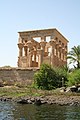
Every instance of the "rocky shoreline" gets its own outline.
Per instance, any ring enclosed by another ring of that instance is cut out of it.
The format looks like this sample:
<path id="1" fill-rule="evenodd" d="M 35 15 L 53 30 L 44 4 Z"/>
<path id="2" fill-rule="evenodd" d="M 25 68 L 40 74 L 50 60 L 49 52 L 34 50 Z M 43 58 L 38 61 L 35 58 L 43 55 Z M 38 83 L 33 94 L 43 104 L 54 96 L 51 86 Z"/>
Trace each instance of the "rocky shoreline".
<path id="1" fill-rule="evenodd" d="M 52 104 L 61 105 L 61 106 L 65 105 L 76 106 L 80 106 L 80 96 L 73 96 L 59 95 L 60 96 L 56 95 L 50 95 L 52 96 L 47 96 L 43 97 L 45 96 L 36 97 L 30 96 L 17 98 L 13 98 L 9 97 L 11 98 L 7 97 L 2 97 L 1 96 L 0 101 L 6 101 L 4 102 L 8 101 L 12 101 L 20 104 L 33 104 L 38 105 L 47 104 L 51 105 Z"/>
<path id="2" fill-rule="evenodd" d="M 10 101 L 11 102 L 15 102 L 19 104 L 37 104 L 35 105 L 50 104 L 48 105 L 54 104 L 63 106 L 64 105 L 76 106 L 80 106 L 80 91 L 77 90 L 76 92 L 76 87 L 67 88 L 65 92 L 65 88 L 59 88 L 54 91 L 55 92 L 47 91 L 46 90 L 46 94 L 44 91 L 35 91 L 35 89 L 28 89 L 24 88 L 12 87 L 6 86 L 8 87 L 2 87 L 1 89 L 1 93 L 2 95 L 0 97 L 0 101 L 6 102 Z M 34 97 L 35 93 L 39 93 L 37 94 L 40 95 L 41 92 L 42 95 L 41 96 L 35 96 Z M 26 95 L 27 93 L 29 95 Z M 32 93 L 33 95 L 30 94 Z M 24 94 L 25 92 L 26 94 Z"/>
<path id="3" fill-rule="evenodd" d="M 22 98 L 16 102 L 23 104 L 34 104 L 38 105 L 45 104 L 51 104 L 64 105 L 71 105 L 69 106 L 76 105 L 77 106 L 78 105 L 79 107 L 80 103 L 80 96 L 68 96 L 70 97 L 66 96 L 68 97 L 64 96 L 60 95 L 62 96 L 52 96 L 38 97 L 32 97 Z"/>

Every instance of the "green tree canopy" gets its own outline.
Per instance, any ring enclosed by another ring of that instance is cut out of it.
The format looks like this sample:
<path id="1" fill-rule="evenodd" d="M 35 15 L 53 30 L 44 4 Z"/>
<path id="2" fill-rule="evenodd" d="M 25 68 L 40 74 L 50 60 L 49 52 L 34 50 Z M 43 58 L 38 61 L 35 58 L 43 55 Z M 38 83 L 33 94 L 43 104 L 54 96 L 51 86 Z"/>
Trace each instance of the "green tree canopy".
<path id="1" fill-rule="evenodd" d="M 77 63 L 77 68 L 80 68 L 80 45 L 76 46 L 74 46 L 68 54 L 68 57 L 66 58 L 70 59 L 70 63 L 74 63 L 72 64 Z"/>
<path id="2" fill-rule="evenodd" d="M 80 69 L 77 69 L 68 74 L 68 84 L 67 82 L 68 86 L 77 85 L 75 84 L 80 84 Z"/>
<path id="3" fill-rule="evenodd" d="M 34 82 L 35 86 L 39 87 L 38 88 L 50 90 L 56 88 L 63 86 L 62 85 L 62 78 L 64 81 L 64 83 L 67 79 L 67 73 L 66 75 L 67 71 L 66 73 L 65 68 L 64 70 L 59 68 L 60 69 L 56 68 L 52 68 L 50 65 L 46 64 L 42 64 L 39 71 L 38 72 L 34 74 Z"/>

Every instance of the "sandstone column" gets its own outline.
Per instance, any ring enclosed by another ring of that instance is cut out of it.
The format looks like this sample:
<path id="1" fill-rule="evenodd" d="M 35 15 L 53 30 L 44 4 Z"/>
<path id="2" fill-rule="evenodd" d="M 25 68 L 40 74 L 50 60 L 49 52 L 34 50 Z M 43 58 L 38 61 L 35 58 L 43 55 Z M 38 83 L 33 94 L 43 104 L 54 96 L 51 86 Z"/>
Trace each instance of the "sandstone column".
<path id="1" fill-rule="evenodd" d="M 32 43 L 33 42 L 29 41 L 28 40 L 27 45 L 29 49 L 29 53 L 31 51 L 32 47 Z"/>
<path id="2" fill-rule="evenodd" d="M 52 48 L 52 53 L 54 56 L 55 52 L 55 44 L 54 35 L 52 35 L 50 39 L 51 39 L 50 42 L 49 42 Z"/>
<path id="3" fill-rule="evenodd" d="M 62 46 L 60 44 L 59 46 L 59 58 L 61 61 L 61 57 L 62 51 L 61 50 Z"/>
<path id="4" fill-rule="evenodd" d="M 29 41 L 28 40 L 27 45 L 29 49 L 28 53 L 29 59 L 28 63 L 29 61 L 29 67 L 33 66 L 32 65 L 32 55 L 31 51 L 32 47 L 32 43 L 33 42 Z"/>
<path id="5" fill-rule="evenodd" d="M 64 56 L 65 52 L 65 50 L 66 49 L 62 48 L 62 55 L 63 53 L 62 59 L 64 62 L 64 58 L 65 54 Z"/>
<path id="6" fill-rule="evenodd" d="M 54 64 L 54 60 L 55 50 L 55 40 L 52 39 L 49 43 L 50 43 L 51 47 L 51 55 L 50 53 L 51 61 L 50 62 L 52 66 Z"/>
<path id="7" fill-rule="evenodd" d="M 67 50 L 65 48 L 64 57 L 64 61 L 67 61 Z"/>
<path id="8" fill-rule="evenodd" d="M 33 51 L 34 57 L 34 62 L 36 62 L 36 51 Z"/>
<path id="9" fill-rule="evenodd" d="M 29 57 L 29 67 L 32 67 L 32 54 L 30 52 Z"/>
<path id="10" fill-rule="evenodd" d="M 56 43 L 55 48 L 56 53 L 55 51 L 56 58 L 58 58 L 58 48 L 59 42 L 58 44 L 58 39 L 55 35 L 55 39 L 54 37 L 55 41 L 55 45 Z"/>
<path id="11" fill-rule="evenodd" d="M 44 52 L 40 49 L 37 50 L 38 58 L 38 67 L 40 67 L 43 61 L 43 59 L 42 52 Z"/>
<path id="12" fill-rule="evenodd" d="M 27 56 L 27 47 L 28 46 L 24 45 L 24 56 Z"/>
<path id="13" fill-rule="evenodd" d="M 46 42 L 45 41 L 41 41 L 40 43 L 41 47 L 42 55 L 41 53 L 42 59 L 42 63 L 43 61 L 43 59 L 45 51 Z"/>
<path id="14" fill-rule="evenodd" d="M 19 57 L 23 56 L 23 50 L 22 52 L 23 46 L 23 44 L 21 43 L 18 44 L 19 52 Z"/>

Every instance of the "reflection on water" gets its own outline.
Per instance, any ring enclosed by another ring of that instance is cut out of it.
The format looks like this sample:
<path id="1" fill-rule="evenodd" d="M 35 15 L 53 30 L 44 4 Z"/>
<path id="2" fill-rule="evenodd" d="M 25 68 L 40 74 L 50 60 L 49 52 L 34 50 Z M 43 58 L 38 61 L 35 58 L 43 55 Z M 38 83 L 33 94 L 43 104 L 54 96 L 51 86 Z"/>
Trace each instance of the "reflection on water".
<path id="1" fill-rule="evenodd" d="M 47 105 L 47 104 L 39 106 L 34 105 L 30 104 L 23 105 L 12 102 L 0 102 L 0 120 L 80 120 L 80 108 L 76 106 L 65 106 L 51 105 Z"/>

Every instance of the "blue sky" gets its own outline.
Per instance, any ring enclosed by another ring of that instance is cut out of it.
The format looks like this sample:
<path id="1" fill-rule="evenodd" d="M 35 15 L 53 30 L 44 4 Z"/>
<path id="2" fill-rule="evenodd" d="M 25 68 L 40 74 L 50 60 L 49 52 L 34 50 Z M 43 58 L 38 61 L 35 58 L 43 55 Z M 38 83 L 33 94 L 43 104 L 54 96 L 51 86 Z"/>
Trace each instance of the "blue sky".
<path id="1" fill-rule="evenodd" d="M 21 31 L 31 30 L 36 29 L 53 28 L 57 28 L 69 41 L 68 47 L 69 45 L 69 51 L 75 44 L 75 46 L 80 45 L 80 0 L 1 0 L 0 3 L 0 66 L 10 65 L 11 66 L 16 67 L 17 65 L 18 50 L 17 46 L 18 40 L 18 32 Z"/>

